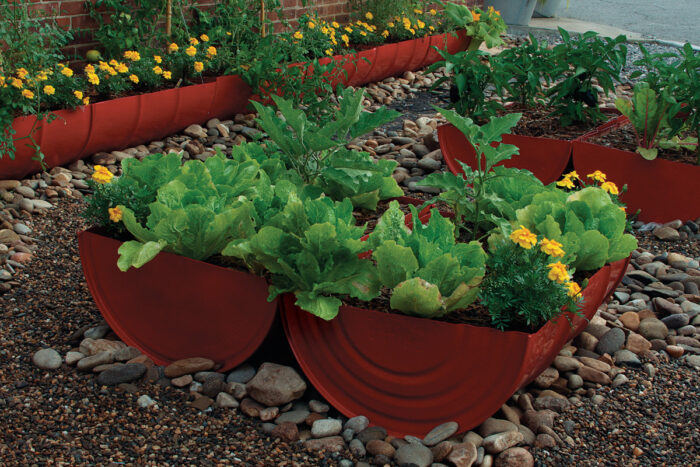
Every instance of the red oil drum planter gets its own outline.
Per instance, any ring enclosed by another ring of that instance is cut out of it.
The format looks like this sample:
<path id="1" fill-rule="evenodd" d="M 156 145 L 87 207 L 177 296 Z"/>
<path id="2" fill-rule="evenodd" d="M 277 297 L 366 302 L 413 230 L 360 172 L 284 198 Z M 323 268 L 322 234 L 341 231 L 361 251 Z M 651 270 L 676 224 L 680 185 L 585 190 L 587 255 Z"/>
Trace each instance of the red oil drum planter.
<path id="1" fill-rule="evenodd" d="M 547 324 L 534 334 L 511 331 L 503 332 L 492 328 L 442 322 L 345 306 L 334 320 L 324 321 L 295 306 L 292 294 L 283 297 L 282 320 L 289 343 L 305 374 L 317 390 L 337 409 L 348 417 L 366 415 L 373 424 L 382 426 L 395 436 L 410 434 L 421 437 L 438 424 L 448 421 L 457 421 L 462 431 L 478 425 L 498 410 L 516 390 L 529 382 L 551 363 L 563 345 L 580 330 L 576 320 L 586 321 L 574 316 L 574 329 L 564 317 Z M 584 292 L 585 306 L 582 312 L 587 319 L 593 316 L 602 301 L 610 279 L 610 266 L 605 266 L 593 276 Z"/>
<path id="2" fill-rule="evenodd" d="M 547 138 L 512 135 L 504 135 L 502 141 L 506 144 L 513 144 L 519 148 L 519 154 L 497 165 L 530 170 L 543 184 L 548 184 L 558 180 L 564 171 L 570 159 L 572 143 L 568 141 Z M 459 174 L 463 172 L 457 161 L 460 161 L 472 167 L 476 167 L 476 153 L 463 134 L 451 124 L 438 126 L 438 137 L 441 150 L 447 166 L 452 173 Z"/>
<path id="3" fill-rule="evenodd" d="M 88 230 L 78 233 L 81 260 L 88 287 L 101 313 L 114 332 L 126 343 L 137 348 L 157 364 L 166 365 L 177 360 L 190 357 L 206 357 L 220 365 L 221 372 L 230 369 L 244 362 L 261 344 L 271 328 L 277 308 L 277 301 L 267 303 L 267 283 L 260 277 L 168 253 L 162 253 L 141 268 L 122 272 L 116 266 L 120 242 Z"/>
<path id="4" fill-rule="evenodd" d="M 615 182 L 618 186 L 627 185 L 629 190 L 621 195 L 621 199 L 627 206 L 627 212 L 631 214 L 640 209 L 639 219 L 646 222 L 668 222 L 676 219 L 687 220 L 694 220 L 700 217 L 700 196 L 697 189 L 700 184 L 700 166 L 658 159 L 650 161 L 643 159 L 641 155 L 631 152 L 575 140 L 573 144 L 573 158 L 574 168 L 582 175 L 598 170 L 606 173 L 608 180 Z"/>

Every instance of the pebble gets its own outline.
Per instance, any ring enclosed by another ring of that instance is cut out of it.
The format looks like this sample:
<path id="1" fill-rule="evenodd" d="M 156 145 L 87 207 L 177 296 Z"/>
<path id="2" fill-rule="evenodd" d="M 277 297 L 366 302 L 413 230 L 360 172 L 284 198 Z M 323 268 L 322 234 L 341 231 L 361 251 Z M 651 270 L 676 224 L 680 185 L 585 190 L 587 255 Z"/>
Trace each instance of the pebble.
<path id="1" fill-rule="evenodd" d="M 256 370 L 252 365 L 248 364 L 244 364 L 232 370 L 226 377 L 226 382 L 236 382 L 245 384 L 246 383 L 255 376 Z"/>
<path id="2" fill-rule="evenodd" d="M 361 415 L 350 418 L 344 425 L 343 428 L 345 430 L 350 430 L 354 433 L 358 433 L 366 429 L 369 425 L 369 419 L 365 416 Z"/>
<path id="3" fill-rule="evenodd" d="M 268 406 L 280 406 L 297 399 L 301 397 L 306 389 L 306 383 L 292 367 L 267 362 L 262 364 L 255 376 L 245 385 L 249 396 L 261 403 Z"/>
<path id="4" fill-rule="evenodd" d="M 625 342 L 625 335 L 621 328 L 612 328 L 600 338 L 595 351 L 600 354 L 607 354 L 611 355 L 620 349 L 621 349 Z"/>
<path id="5" fill-rule="evenodd" d="M 496 458 L 495 467 L 534 467 L 534 459 L 531 453 L 526 449 L 518 447 L 514 447 L 504 451 Z"/>
<path id="6" fill-rule="evenodd" d="M 649 340 L 656 339 L 665 339 L 668 334 L 668 329 L 666 325 L 661 321 L 655 318 L 646 318 L 641 321 L 639 329 L 639 333 L 647 339 Z"/>
<path id="7" fill-rule="evenodd" d="M 38 368 L 46 370 L 52 370 L 60 368 L 63 361 L 62 356 L 55 350 L 50 348 L 46 348 L 38 351 L 33 355 L 32 360 L 33 362 Z"/>
<path id="8" fill-rule="evenodd" d="M 342 424 L 340 420 L 334 419 L 323 419 L 314 421 L 311 430 L 312 436 L 316 438 L 321 438 L 338 435 L 342 429 Z"/>
<path id="9" fill-rule="evenodd" d="M 637 368 L 641 367 L 642 364 L 636 354 L 629 350 L 623 350 L 625 349 L 617 351 L 614 355 L 615 363 L 621 366 L 627 366 Z"/>
<path id="10" fill-rule="evenodd" d="M 214 367 L 214 362 L 210 359 L 198 357 L 194 357 L 192 358 L 182 359 L 174 362 L 165 367 L 164 373 L 167 378 L 172 378 L 188 374 L 192 374 L 201 371 L 207 371 Z"/>
<path id="11" fill-rule="evenodd" d="M 97 378 L 97 383 L 101 385 L 111 386 L 120 384 L 121 383 L 127 383 L 141 378 L 146 372 L 146 366 L 140 363 L 131 363 L 114 367 L 106 370 L 100 373 Z"/>
<path id="12" fill-rule="evenodd" d="M 345 442 L 342 437 L 338 436 L 325 437 L 327 438 L 309 439 L 303 443 L 304 447 L 311 450 L 326 450 L 330 452 L 338 452 L 343 450 L 346 446 Z"/>
<path id="13" fill-rule="evenodd" d="M 501 452 L 508 448 L 516 445 L 524 440 L 523 434 L 518 431 L 506 431 L 508 432 L 499 433 L 488 436 L 484 438 L 482 445 L 489 454 L 496 454 Z"/>
<path id="14" fill-rule="evenodd" d="M 478 451 L 475 445 L 470 442 L 462 442 L 464 443 L 455 444 L 446 459 L 458 467 L 465 467 L 473 465 L 478 457 Z"/>
<path id="15" fill-rule="evenodd" d="M 417 467 L 429 467 L 433 461 L 433 455 L 431 450 L 422 444 L 414 443 L 409 443 L 397 449 L 395 453 L 394 460 L 399 466 L 406 465 L 414 465 Z"/>
<path id="16" fill-rule="evenodd" d="M 681 313 L 683 314 L 675 314 L 667 316 L 661 319 L 661 322 L 669 329 L 676 329 L 684 326 L 689 324 L 690 320 L 687 314 Z"/>
<path id="17" fill-rule="evenodd" d="M 459 425 L 455 422 L 446 422 L 432 429 L 424 438 L 423 443 L 427 446 L 433 446 L 448 438 L 457 432 Z"/>
<path id="18" fill-rule="evenodd" d="M 146 408 L 154 406 L 158 407 L 157 406 L 157 404 L 150 396 L 146 395 L 141 395 L 137 400 L 137 404 L 142 408 Z"/>
<path id="19" fill-rule="evenodd" d="M 224 392 L 220 392 L 216 397 L 215 403 L 216 407 L 223 408 L 236 408 L 240 405 L 238 401 L 232 396 Z"/>

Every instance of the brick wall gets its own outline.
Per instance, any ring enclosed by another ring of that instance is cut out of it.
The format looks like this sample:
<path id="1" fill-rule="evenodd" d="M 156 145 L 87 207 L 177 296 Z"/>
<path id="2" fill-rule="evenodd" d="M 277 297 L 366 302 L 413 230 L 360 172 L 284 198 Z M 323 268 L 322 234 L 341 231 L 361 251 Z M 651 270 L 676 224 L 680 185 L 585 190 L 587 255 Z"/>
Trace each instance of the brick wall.
<path id="1" fill-rule="evenodd" d="M 84 0 L 35 0 L 33 8 L 37 10 L 42 10 L 55 16 L 59 25 L 67 29 L 87 31 L 78 35 L 65 51 L 67 56 L 74 56 L 83 57 L 86 51 L 97 46 L 89 31 L 96 28 L 94 21 L 88 16 Z M 287 20 L 298 18 L 308 9 L 315 9 L 323 19 L 336 20 L 341 22 L 347 20 L 350 11 L 348 0 L 311 0 L 307 2 L 308 6 L 304 7 L 301 0 L 281 0 Z M 205 9 L 214 5 L 217 0 L 203 0 L 197 2 L 197 6 Z M 471 6 L 483 4 L 483 0 L 462 0 L 467 4 Z"/>

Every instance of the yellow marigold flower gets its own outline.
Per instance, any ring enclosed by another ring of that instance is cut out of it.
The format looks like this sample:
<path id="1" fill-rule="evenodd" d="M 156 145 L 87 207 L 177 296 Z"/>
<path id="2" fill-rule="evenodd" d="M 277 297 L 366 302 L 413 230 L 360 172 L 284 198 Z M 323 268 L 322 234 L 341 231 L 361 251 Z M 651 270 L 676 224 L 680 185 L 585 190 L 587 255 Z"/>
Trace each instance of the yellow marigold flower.
<path id="1" fill-rule="evenodd" d="M 410 27 L 409 32 L 411 32 L 412 35 L 415 35 L 416 33 L 415 29 L 411 28 Z"/>
<path id="2" fill-rule="evenodd" d="M 529 249 L 537 243 L 537 236 L 528 229 L 521 225 L 520 224 L 520 228 L 512 232 L 509 238 L 515 243 L 526 249 Z"/>
<path id="3" fill-rule="evenodd" d="M 82 101 L 83 105 L 88 105 L 90 101 L 90 98 L 89 97 L 85 97 Z"/>
<path id="4" fill-rule="evenodd" d="M 338 22 L 334 21 L 331 24 L 333 28 L 337 29 L 340 28 L 340 24 Z"/>
<path id="5" fill-rule="evenodd" d="M 303 33 L 301 31 L 297 31 L 293 34 L 293 38 L 299 40 L 303 39 Z"/>
<path id="6" fill-rule="evenodd" d="M 161 75 L 163 72 L 162 68 L 159 66 L 154 66 L 152 69 L 155 74 L 157 75 Z"/>
<path id="7" fill-rule="evenodd" d="M 411 25 L 410 19 L 408 18 L 403 18 L 402 22 L 405 29 L 410 29 Z"/>
<path id="8" fill-rule="evenodd" d="M 35 94 L 31 91 L 27 89 L 24 89 L 21 94 L 22 94 L 22 96 L 28 99 L 33 99 L 34 95 Z"/>
<path id="9" fill-rule="evenodd" d="M 323 26 L 321 30 L 321 31 L 324 35 L 328 35 L 330 31 L 326 26 Z"/>
<path id="10" fill-rule="evenodd" d="M 564 284 L 564 285 L 567 289 L 567 295 L 570 297 L 575 298 L 579 298 L 581 295 L 581 287 L 577 283 L 573 281 L 569 281 Z"/>
<path id="11" fill-rule="evenodd" d="M 0 86 L 5 87 L 7 87 L 6 82 L 6 80 L 4 76 L 0 76 Z"/>
<path id="12" fill-rule="evenodd" d="M 201 34 L 203 35 L 200 35 L 200 39 L 204 42 L 208 42 L 209 41 L 209 37 L 205 34 Z"/>
<path id="13" fill-rule="evenodd" d="M 113 68 L 108 66 L 107 71 L 111 76 L 113 76 L 117 75 L 117 71 Z"/>
<path id="14" fill-rule="evenodd" d="M 109 216 L 111 221 L 114 222 L 118 222 L 122 220 L 123 214 L 122 210 L 118 207 L 113 207 L 115 208 L 108 208 Z"/>
<path id="15" fill-rule="evenodd" d="M 22 89 L 23 87 L 23 82 L 20 80 L 22 79 L 14 78 L 14 76 L 11 80 L 11 85 L 16 88 L 18 89 Z"/>
<path id="16" fill-rule="evenodd" d="M 73 92 L 73 93 L 76 98 L 76 99 L 81 100 L 83 99 L 83 95 L 82 91 L 78 90 L 77 90 Z"/>
<path id="17" fill-rule="evenodd" d="M 574 170 L 564 175 L 566 177 L 573 179 L 579 179 L 580 181 L 580 178 L 577 172 L 577 171 Z"/>
<path id="18" fill-rule="evenodd" d="M 124 57 L 130 60 L 135 61 L 139 61 L 141 58 L 139 52 L 135 51 L 128 51 L 124 53 Z"/>
<path id="19" fill-rule="evenodd" d="M 194 63 L 194 70 L 199 73 L 201 73 L 203 70 L 204 66 L 202 62 L 198 61 Z"/>
<path id="20" fill-rule="evenodd" d="M 624 206 L 619 206 L 619 209 L 626 213 L 626 207 Z"/>
<path id="21" fill-rule="evenodd" d="M 430 27 L 429 25 L 429 30 L 431 31 L 435 31 L 435 27 L 431 25 Z"/>
<path id="22" fill-rule="evenodd" d="M 481 14 L 476 12 L 472 12 L 472 17 L 475 22 L 480 20 L 480 18 Z"/>
<path id="23" fill-rule="evenodd" d="M 389 22 L 388 25 L 389 28 L 392 28 L 396 25 L 392 22 Z"/>
<path id="24" fill-rule="evenodd" d="M 168 47 L 168 51 L 172 53 L 178 51 L 179 49 L 178 45 L 175 43 L 171 43 Z"/>
<path id="25" fill-rule="evenodd" d="M 157 64 L 161 64 L 162 62 L 162 57 L 158 55 L 154 55 L 154 60 Z"/>
<path id="26" fill-rule="evenodd" d="M 94 73 L 95 71 L 95 69 L 93 65 L 91 64 L 89 64 L 84 67 L 84 71 L 86 74 L 89 73 Z"/>
<path id="27" fill-rule="evenodd" d="M 540 242 L 540 247 L 541 251 L 550 256 L 555 257 L 563 257 L 565 253 L 562 248 L 562 244 L 554 240 L 549 239 L 545 238 Z"/>
<path id="28" fill-rule="evenodd" d="M 98 183 L 102 184 L 111 182 L 114 175 L 105 167 L 101 165 L 94 165 L 94 172 L 92 175 L 92 179 Z"/>
<path id="29" fill-rule="evenodd" d="M 216 47 L 212 46 L 211 46 L 207 48 L 207 55 L 212 57 L 217 55 L 217 51 Z"/>
<path id="30" fill-rule="evenodd" d="M 423 21 L 419 20 L 418 19 L 417 24 L 419 28 L 419 29 L 423 29 L 425 27 L 425 23 Z"/>
<path id="31" fill-rule="evenodd" d="M 115 67 L 120 63 L 118 62 L 114 59 L 113 59 L 109 61 L 109 65 L 113 66 L 114 67 Z"/>
<path id="32" fill-rule="evenodd" d="M 597 170 L 592 173 L 587 175 L 587 177 L 592 179 L 595 181 L 602 183 L 606 181 L 606 174 L 599 170 Z"/>
<path id="33" fill-rule="evenodd" d="M 227 30 L 226 35 L 231 36 L 232 36 L 232 32 L 228 31 Z"/>
<path id="34" fill-rule="evenodd" d="M 366 19 L 371 20 L 374 18 L 373 14 L 371 12 L 367 12 L 365 15 Z"/>
<path id="35" fill-rule="evenodd" d="M 341 39 L 345 44 L 346 46 L 349 45 L 349 37 L 345 34 L 344 33 L 341 37 Z"/>
<path id="36" fill-rule="evenodd" d="M 139 79 L 137 75 L 133 74 L 131 74 L 130 76 L 129 74 L 129 78 L 133 83 L 137 84 L 139 83 Z"/>
<path id="37" fill-rule="evenodd" d="M 316 26 L 314 22 L 313 21 L 309 21 L 307 25 L 308 28 L 311 29 L 315 29 Z"/>
<path id="38" fill-rule="evenodd" d="M 563 284 L 569 281 L 570 277 L 565 265 L 558 261 L 559 262 L 548 264 L 547 267 L 551 269 L 548 274 L 548 278 L 553 281 Z"/>
<path id="39" fill-rule="evenodd" d="M 350 33 L 352 33 L 353 29 L 351 27 L 347 26 L 343 29 L 347 32 Z"/>
<path id="40" fill-rule="evenodd" d="M 575 187 L 575 186 L 572 180 L 567 176 L 566 176 L 561 180 L 556 182 L 557 186 L 559 186 L 571 189 Z"/>
<path id="41" fill-rule="evenodd" d="M 111 66 L 106 62 L 102 61 L 100 61 L 98 66 L 100 70 L 105 71 Z M 127 53 L 126 51 L 125 54 Z"/>
<path id="42" fill-rule="evenodd" d="M 331 40 L 331 42 L 335 47 L 338 44 L 336 39 L 335 38 L 334 36 Z"/>
<path id="43" fill-rule="evenodd" d="M 607 181 L 601 184 L 601 188 L 607 192 L 614 195 L 618 195 L 619 193 L 618 186 L 617 188 L 616 184 L 610 181 Z"/>
<path id="44" fill-rule="evenodd" d="M 37 73 L 36 79 L 39 81 L 44 81 L 48 79 L 47 73 L 45 71 L 41 71 Z"/>
<path id="45" fill-rule="evenodd" d="M 163 78 L 170 80 L 172 76 L 172 73 L 169 71 L 163 71 Z"/>
<path id="46" fill-rule="evenodd" d="M 89 83 L 90 83 L 96 86 L 100 84 L 100 80 L 98 76 L 94 73 L 88 73 L 88 75 L 87 75 Z"/>
<path id="47" fill-rule="evenodd" d="M 381 34 L 383 38 L 384 37 L 385 38 L 389 36 L 389 32 L 388 30 L 384 30 Z"/>
<path id="48" fill-rule="evenodd" d="M 326 55 L 331 56 L 333 55 L 333 49 L 329 48 L 330 49 L 326 49 L 325 52 Z"/>
<path id="49" fill-rule="evenodd" d="M 185 51 L 186 54 L 191 57 L 195 56 L 197 52 L 196 48 L 193 46 L 189 46 Z"/>
<path id="50" fill-rule="evenodd" d="M 43 87 L 43 92 L 48 95 L 54 95 L 55 93 L 55 89 L 54 87 L 50 85 L 47 85 Z"/>
<path id="51" fill-rule="evenodd" d="M 360 35 L 363 36 L 367 36 L 367 33 L 364 31 L 360 31 Z"/>
<path id="52" fill-rule="evenodd" d="M 26 78 L 26 76 L 30 73 L 24 68 L 20 68 L 16 70 L 16 73 L 19 78 L 22 79 Z"/>
<path id="53" fill-rule="evenodd" d="M 420 9 L 414 9 L 414 13 L 419 14 L 423 14 L 423 11 Z"/>
<path id="54" fill-rule="evenodd" d="M 126 64 L 122 63 L 118 63 L 116 67 L 116 70 L 120 73 L 127 73 L 129 70 L 128 66 Z"/>
<path id="55" fill-rule="evenodd" d="M 74 73 L 72 69 L 68 67 L 63 67 L 61 70 L 61 74 L 62 74 L 67 77 L 72 77 Z"/>
<path id="56" fill-rule="evenodd" d="M 429 13 L 433 16 L 437 15 L 437 10 L 435 9 L 431 9 L 430 8 Z"/>
<path id="57" fill-rule="evenodd" d="M 198 45 L 199 43 L 199 42 L 196 38 L 192 37 L 189 38 L 189 43 L 194 46 Z"/>

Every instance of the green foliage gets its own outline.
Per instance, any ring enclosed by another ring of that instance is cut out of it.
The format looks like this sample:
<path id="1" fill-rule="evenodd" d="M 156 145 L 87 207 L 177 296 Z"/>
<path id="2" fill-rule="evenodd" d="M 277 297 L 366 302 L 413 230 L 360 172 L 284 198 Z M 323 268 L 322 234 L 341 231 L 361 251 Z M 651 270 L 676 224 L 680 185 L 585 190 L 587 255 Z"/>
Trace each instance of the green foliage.
<path id="1" fill-rule="evenodd" d="M 555 319 L 564 312 L 564 306 L 569 311 L 577 311 L 581 299 L 569 297 L 566 286 L 548 278 L 549 269 L 547 265 L 553 260 L 538 248 L 525 249 L 508 240 L 502 239 L 492 246 L 486 265 L 488 273 L 482 283 L 479 297 L 482 304 L 487 307 L 494 326 L 502 330 L 511 327 L 526 327 L 531 329 L 541 326 L 551 319 Z"/>
<path id="2" fill-rule="evenodd" d="M 370 261 L 358 258 L 358 254 L 368 251 L 369 243 L 360 241 L 365 228 L 355 226 L 351 201 L 335 202 L 325 197 L 304 201 L 295 194 L 291 193 L 282 211 L 272 218 L 256 233 L 246 240 L 230 242 L 221 254 L 245 259 L 249 262 L 255 261 L 270 273 L 270 301 L 281 293 L 292 292 L 296 297 L 296 304 L 306 311 L 327 320 L 335 317 L 341 304 L 338 295 L 347 295 L 364 300 L 370 300 L 378 295 L 378 286 Z"/>
<path id="3" fill-rule="evenodd" d="M 615 102 L 616 108 L 630 120 L 634 129 L 638 145 L 637 152 L 649 161 L 656 158 L 658 151 L 657 146 L 661 138 L 667 140 L 676 136 L 681 129 L 683 122 L 679 119 L 673 118 L 681 110 L 681 105 L 663 91 L 660 96 L 646 83 L 642 82 L 635 85 L 633 99 L 616 98 Z"/>
<path id="4" fill-rule="evenodd" d="M 451 311 L 464 308 L 475 300 L 480 282 L 484 275 L 484 264 L 486 256 L 479 242 L 455 243 L 455 226 L 434 208 L 428 223 L 424 226 L 419 218 L 417 209 L 412 205 L 413 227 L 410 231 L 403 225 L 402 215 L 397 201 L 393 201 L 368 240 L 374 249 L 372 256 L 376 263 L 377 276 L 382 286 L 392 289 L 391 307 L 404 313 L 427 317 L 439 317 Z"/>
<path id="5" fill-rule="evenodd" d="M 363 91 L 344 90 L 339 108 L 335 109 L 330 120 L 322 124 L 310 120 L 303 110 L 295 108 L 292 101 L 273 96 L 282 117 L 277 116 L 273 108 L 252 102 L 259 114 L 258 122 L 284 155 L 284 162 L 301 177 L 305 183 L 318 185 L 330 196 L 337 200 L 349 197 L 356 206 L 374 209 L 378 200 L 401 195 L 402 191 L 391 175 L 396 165 L 395 161 L 372 161 L 370 155 L 347 150 L 344 146 L 347 139 L 357 137 L 395 118 L 399 113 L 382 108 L 373 113 L 362 112 Z"/>
<path id="6" fill-rule="evenodd" d="M 530 35 L 529 42 L 515 47 L 506 48 L 497 55 L 492 57 L 490 61 L 491 67 L 494 73 L 503 75 L 509 78 L 503 85 L 508 94 L 508 101 L 515 102 L 525 106 L 534 106 L 543 103 L 544 99 L 543 83 L 550 83 L 549 73 L 552 68 L 552 53 L 546 43 L 539 43 L 534 36 Z"/>
<path id="7" fill-rule="evenodd" d="M 627 49 L 625 45 L 626 37 L 621 35 L 615 38 L 599 38 L 595 32 L 589 31 L 574 39 L 563 29 L 559 27 L 562 43 L 555 46 L 552 51 L 552 67 L 550 73 L 551 80 L 556 84 L 547 91 L 548 105 L 554 107 L 554 113 L 559 115 L 564 126 L 577 122 L 589 121 L 596 123 L 606 118 L 598 108 L 598 93 L 594 88 L 594 79 L 606 95 L 614 91 L 614 82 L 620 82 L 620 72 L 626 61 Z"/>
<path id="8" fill-rule="evenodd" d="M 490 53 L 479 51 L 461 51 L 452 55 L 445 50 L 438 50 L 444 60 L 437 62 L 429 67 L 427 71 L 433 71 L 444 66 L 447 72 L 446 76 L 441 77 L 433 84 L 432 89 L 436 88 L 446 81 L 451 80 L 456 89 L 457 99 L 454 104 L 458 113 L 469 117 L 475 120 L 486 120 L 504 107 L 498 102 L 487 98 L 486 91 L 494 85 L 497 91 L 503 88 L 510 77 L 503 73 L 501 69 L 493 69 L 484 59 L 489 59 Z"/>
<path id="9" fill-rule="evenodd" d="M 491 6 L 486 12 L 478 7 L 474 8 L 473 12 L 465 5 L 448 2 L 444 7 L 447 18 L 457 27 L 466 29 L 467 35 L 480 42 L 485 42 L 486 46 L 490 48 L 502 45 L 504 42 L 500 36 L 507 31 L 507 26 L 499 14 Z"/>
<path id="10" fill-rule="evenodd" d="M 488 124 L 481 126 L 451 110 L 437 109 L 446 119 L 462 132 L 477 154 L 477 168 L 461 163 L 464 172 L 463 176 L 450 173 L 439 173 L 431 174 L 423 180 L 422 184 L 445 190 L 436 199 L 446 202 L 455 212 L 455 218 L 459 229 L 469 235 L 472 240 L 478 239 L 480 234 L 488 232 L 494 227 L 502 225 L 513 213 L 513 208 L 506 199 L 499 197 L 494 188 L 499 186 L 497 179 L 508 176 L 512 177 L 513 187 L 506 186 L 502 189 L 513 198 L 521 191 L 525 192 L 538 183 L 530 176 L 521 172 L 515 172 L 496 168 L 496 164 L 509 159 L 519 151 L 516 146 L 501 143 L 494 147 L 491 143 L 500 143 L 503 134 L 508 133 L 517 123 L 522 114 L 508 114 L 502 117 L 492 117 Z M 501 185 L 509 185 L 504 181 Z"/>
<path id="11" fill-rule="evenodd" d="M 625 212 L 614 204 L 609 195 L 603 190 L 597 187 L 587 187 L 568 195 L 562 191 L 553 189 L 534 195 L 531 204 L 517 211 L 517 224 L 522 225 L 536 233 L 561 243 L 566 254 L 563 261 L 577 270 L 595 270 L 608 263 L 627 257 L 637 246 L 637 241 L 632 235 L 624 233 L 626 223 Z"/>
<path id="12" fill-rule="evenodd" d="M 149 213 L 144 227 L 129 206 L 119 206 L 123 214 L 123 225 L 136 240 L 124 243 L 120 249 L 120 257 L 118 265 L 122 271 L 132 267 L 139 267 L 151 259 L 160 251 L 166 251 L 201 260 L 219 252 L 233 239 L 247 238 L 255 232 L 254 211 L 255 207 L 249 199 L 257 199 L 261 202 L 272 200 L 271 181 L 255 160 L 241 162 L 226 158 L 220 153 L 204 162 L 192 160 L 175 169 L 169 168 L 153 175 L 148 175 L 142 166 L 132 176 L 126 169 L 123 177 L 142 180 L 147 176 L 152 182 L 149 186 L 156 190 L 156 200 L 148 205 Z M 176 176 L 170 178 L 174 171 Z"/>

